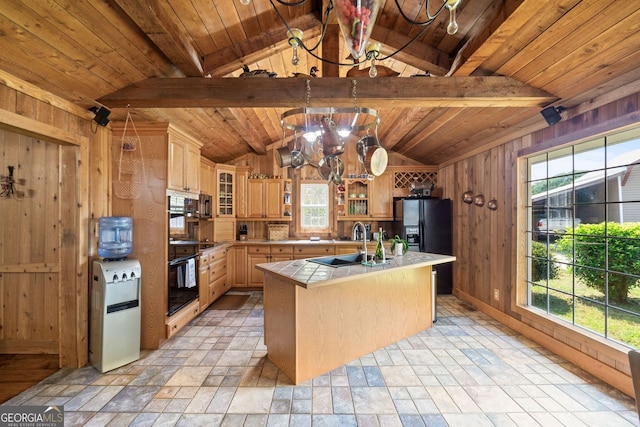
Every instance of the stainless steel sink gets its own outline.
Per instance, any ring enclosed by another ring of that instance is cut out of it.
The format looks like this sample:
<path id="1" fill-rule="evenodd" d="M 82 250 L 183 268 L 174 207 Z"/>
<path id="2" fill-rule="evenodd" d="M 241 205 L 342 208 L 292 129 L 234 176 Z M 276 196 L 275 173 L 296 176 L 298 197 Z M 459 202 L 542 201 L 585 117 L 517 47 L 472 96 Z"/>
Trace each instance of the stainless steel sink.
<path id="1" fill-rule="evenodd" d="M 340 267 L 355 265 L 359 265 L 363 259 L 363 255 L 359 253 L 352 254 L 348 254 L 316 258 L 307 259 L 307 261 L 335 268 Z"/>

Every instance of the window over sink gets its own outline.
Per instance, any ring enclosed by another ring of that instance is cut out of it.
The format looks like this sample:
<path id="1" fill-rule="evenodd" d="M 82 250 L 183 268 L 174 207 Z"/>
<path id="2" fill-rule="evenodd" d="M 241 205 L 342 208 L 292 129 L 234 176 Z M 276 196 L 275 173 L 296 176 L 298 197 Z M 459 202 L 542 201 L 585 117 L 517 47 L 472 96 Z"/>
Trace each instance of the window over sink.
<path id="1" fill-rule="evenodd" d="M 302 232 L 321 232 L 329 230 L 329 214 L 330 210 L 329 199 L 329 187 L 327 183 L 318 182 L 308 183 L 302 182 L 300 185 L 300 224 Z"/>

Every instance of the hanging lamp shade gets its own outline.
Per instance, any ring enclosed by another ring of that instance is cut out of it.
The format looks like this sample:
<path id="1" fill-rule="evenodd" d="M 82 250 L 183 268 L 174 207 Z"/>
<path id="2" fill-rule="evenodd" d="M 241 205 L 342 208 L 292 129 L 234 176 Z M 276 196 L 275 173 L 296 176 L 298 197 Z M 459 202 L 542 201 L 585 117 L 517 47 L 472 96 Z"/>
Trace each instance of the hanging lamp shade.
<path id="1" fill-rule="evenodd" d="M 364 54 L 374 24 L 377 16 L 380 4 L 380 0 L 334 0 L 335 5 L 334 10 L 337 15 L 338 22 L 345 40 L 353 58 L 357 60 Z"/>

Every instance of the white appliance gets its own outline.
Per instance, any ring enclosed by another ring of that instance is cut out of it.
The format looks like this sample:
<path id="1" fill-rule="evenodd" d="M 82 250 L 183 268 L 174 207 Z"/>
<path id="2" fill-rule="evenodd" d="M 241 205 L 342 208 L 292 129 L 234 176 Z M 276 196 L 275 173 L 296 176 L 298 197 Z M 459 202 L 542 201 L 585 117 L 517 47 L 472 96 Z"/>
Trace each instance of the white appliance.
<path id="1" fill-rule="evenodd" d="M 140 291 L 141 269 L 139 261 L 134 259 L 128 259 L 112 261 L 106 259 L 93 261 L 91 292 L 90 325 L 90 348 L 89 359 L 91 364 L 102 373 L 112 370 L 139 359 L 140 355 L 141 309 Z"/>

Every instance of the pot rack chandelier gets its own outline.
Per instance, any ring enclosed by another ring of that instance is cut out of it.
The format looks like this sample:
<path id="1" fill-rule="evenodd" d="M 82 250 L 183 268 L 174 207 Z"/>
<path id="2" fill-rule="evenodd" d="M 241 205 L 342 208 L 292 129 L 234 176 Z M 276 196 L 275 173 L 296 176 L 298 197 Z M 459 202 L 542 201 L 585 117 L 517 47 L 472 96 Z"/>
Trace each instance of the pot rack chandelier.
<path id="1" fill-rule="evenodd" d="M 314 46 L 307 46 L 303 40 L 303 31 L 297 28 L 291 28 L 272 0 L 268 0 L 287 30 L 289 44 L 292 48 L 292 65 L 299 65 L 298 48 L 302 49 L 312 56 L 320 61 L 336 65 L 354 67 L 371 60 L 370 78 L 377 75 L 375 65 L 376 61 L 380 61 L 393 57 L 423 35 L 444 10 L 449 10 L 449 22 L 447 26 L 447 33 L 451 35 L 455 34 L 459 28 L 456 19 L 456 11 L 462 0 L 440 0 L 435 13 L 431 13 L 431 0 L 421 0 L 420 16 L 424 8 L 425 18 L 421 20 L 411 19 L 403 10 L 398 0 L 394 0 L 396 6 L 403 19 L 412 25 L 421 28 L 409 41 L 395 51 L 384 57 L 380 55 L 380 43 L 368 42 L 381 4 L 381 0 L 329 0 L 325 12 L 320 38 Z M 352 63 L 337 62 L 323 58 L 316 52 L 324 40 L 331 13 L 334 9 L 343 36 L 353 59 Z M 296 0 L 292 1 L 276 0 L 278 4 L 288 7 L 302 6 L 308 0 Z M 249 5 L 252 0 L 239 0 L 242 5 Z"/>

